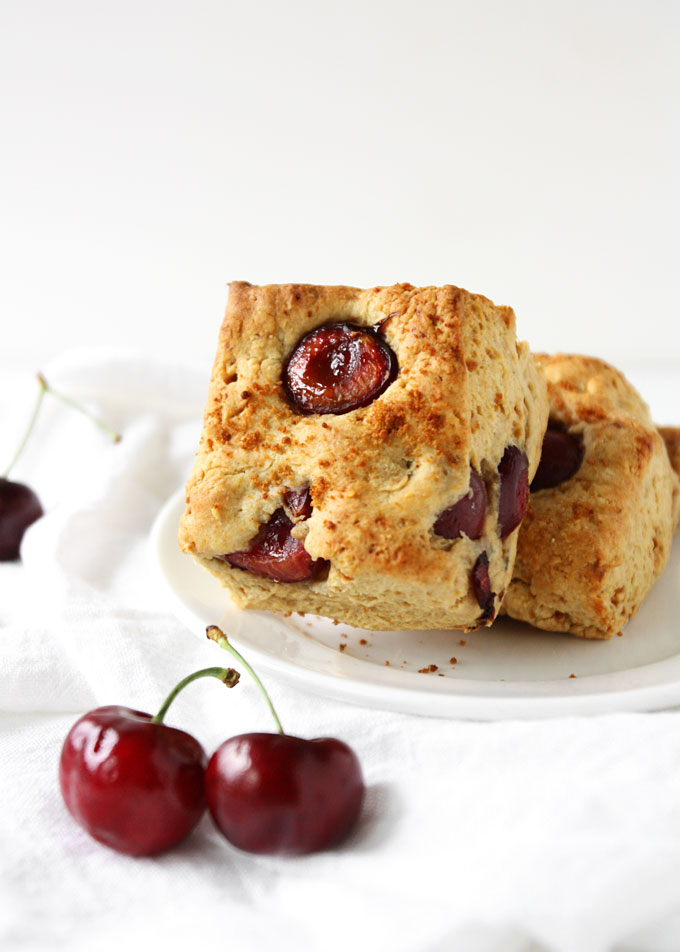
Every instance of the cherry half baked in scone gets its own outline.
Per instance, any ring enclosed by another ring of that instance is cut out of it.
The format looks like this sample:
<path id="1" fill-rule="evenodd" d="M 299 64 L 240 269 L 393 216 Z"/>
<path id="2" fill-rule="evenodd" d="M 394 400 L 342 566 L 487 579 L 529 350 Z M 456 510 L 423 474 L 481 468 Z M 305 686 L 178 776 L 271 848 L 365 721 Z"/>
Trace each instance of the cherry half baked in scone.
<path id="1" fill-rule="evenodd" d="M 327 569 L 328 561 L 321 559 L 313 560 L 300 540 L 290 534 L 296 522 L 309 518 L 313 509 L 309 489 L 288 492 L 284 496 L 284 507 L 277 509 L 266 524 L 261 527 L 248 549 L 224 555 L 222 559 L 231 565 L 277 581 L 287 583 L 310 580 L 318 577 Z"/>
<path id="2" fill-rule="evenodd" d="M 297 344 L 283 367 L 283 387 L 290 404 L 299 412 L 305 414 L 343 414 L 367 405 L 381 395 L 397 375 L 398 367 L 396 356 L 379 334 L 378 327 L 363 327 L 350 323 L 337 323 L 322 326 L 305 335 Z"/>
<path id="3" fill-rule="evenodd" d="M 583 460 L 584 452 L 581 439 L 568 432 L 562 427 L 551 422 L 545 433 L 539 465 L 531 484 L 531 492 L 554 487 L 569 480 L 579 469 Z"/>

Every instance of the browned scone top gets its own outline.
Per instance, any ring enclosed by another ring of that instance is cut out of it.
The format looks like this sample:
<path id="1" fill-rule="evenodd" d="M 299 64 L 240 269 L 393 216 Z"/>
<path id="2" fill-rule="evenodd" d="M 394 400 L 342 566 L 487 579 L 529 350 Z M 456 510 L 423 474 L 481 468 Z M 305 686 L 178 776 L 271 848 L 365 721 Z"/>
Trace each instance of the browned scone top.
<path id="1" fill-rule="evenodd" d="M 513 579 L 503 609 L 513 617 L 543 629 L 568 633 L 588 638 L 610 638 L 633 617 L 668 561 L 674 527 L 678 478 L 670 465 L 666 447 L 651 419 L 648 406 L 620 372 L 602 361 L 582 355 L 533 355 L 547 379 L 551 421 L 582 440 L 583 458 L 579 469 L 567 482 L 531 493 L 529 507 L 520 531 Z"/>
<path id="2" fill-rule="evenodd" d="M 323 614 L 366 629 L 477 627 L 481 608 L 471 591 L 470 572 L 481 551 L 488 554 L 491 586 L 499 598 L 509 584 L 515 552 L 517 531 L 501 541 L 497 529 L 498 465 L 507 446 L 518 446 L 527 454 L 531 477 L 538 463 L 547 414 L 545 383 L 525 344 L 517 344 L 514 311 L 454 286 L 416 288 L 407 284 L 369 289 L 301 285 L 255 286 L 239 282 L 231 285 L 226 313 L 220 332 L 199 448 L 186 490 L 186 509 L 180 524 L 179 545 L 222 581 L 240 606 Z M 394 381 L 371 404 L 341 415 L 300 413 L 287 399 L 281 382 L 285 363 L 303 335 L 320 326 L 341 321 L 372 328 L 383 321 L 380 333 L 397 357 L 399 371 Z M 281 507 L 285 492 L 310 486 L 313 513 L 292 531 L 313 558 L 330 561 L 325 577 L 292 583 L 276 582 L 228 564 L 219 557 L 247 548 L 262 525 Z M 432 533 L 436 517 L 468 492 L 471 466 L 483 475 L 490 498 L 482 539 L 447 540 Z"/>

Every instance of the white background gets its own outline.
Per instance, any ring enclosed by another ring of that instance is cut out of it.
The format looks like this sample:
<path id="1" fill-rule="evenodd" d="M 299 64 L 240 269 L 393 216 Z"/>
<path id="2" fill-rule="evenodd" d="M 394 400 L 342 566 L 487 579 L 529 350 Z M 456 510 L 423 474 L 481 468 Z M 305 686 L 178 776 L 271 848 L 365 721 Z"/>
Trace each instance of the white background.
<path id="1" fill-rule="evenodd" d="M 0 75 L 2 79 L 0 350 L 4 365 L 32 372 L 55 356 L 81 345 L 102 345 L 211 363 L 228 281 L 376 284 L 397 282 L 458 284 L 516 308 L 520 333 L 537 349 L 579 351 L 604 356 L 629 371 L 677 368 L 680 354 L 677 320 L 680 201 L 678 185 L 680 5 L 672 0 L 536 2 L 383 2 L 376 0 L 257 2 L 98 0 L 4 0 L 0 33 Z"/>

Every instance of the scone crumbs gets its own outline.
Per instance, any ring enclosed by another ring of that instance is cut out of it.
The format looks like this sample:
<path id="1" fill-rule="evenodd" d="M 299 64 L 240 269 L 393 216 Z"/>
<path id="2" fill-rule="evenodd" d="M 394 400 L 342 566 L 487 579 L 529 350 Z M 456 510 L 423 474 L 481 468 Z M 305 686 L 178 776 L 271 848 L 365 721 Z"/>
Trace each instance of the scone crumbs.
<path id="1" fill-rule="evenodd" d="M 456 665 L 457 663 L 457 659 L 456 657 L 452 657 L 449 659 L 449 663 L 452 665 Z"/>
<path id="2" fill-rule="evenodd" d="M 432 673 L 438 670 L 438 666 L 434 664 L 431 664 L 423 668 L 419 669 L 418 673 Z"/>

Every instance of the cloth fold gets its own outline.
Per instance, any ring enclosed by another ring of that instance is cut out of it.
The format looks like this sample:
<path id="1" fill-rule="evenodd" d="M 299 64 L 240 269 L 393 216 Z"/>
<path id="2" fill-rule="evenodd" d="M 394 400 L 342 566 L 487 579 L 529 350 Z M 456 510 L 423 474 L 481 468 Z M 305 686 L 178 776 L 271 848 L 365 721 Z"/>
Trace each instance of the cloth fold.
<path id="1" fill-rule="evenodd" d="M 78 714 L 99 704 L 116 703 L 154 712 L 172 685 L 193 669 L 227 661 L 218 648 L 171 616 L 150 564 L 148 534 L 165 499 L 186 479 L 198 438 L 208 373 L 199 368 L 155 363 L 141 357 L 90 353 L 70 357 L 44 370 L 51 383 L 86 403 L 124 433 L 122 442 L 113 446 L 87 419 L 47 399 L 36 431 L 12 477 L 30 484 L 42 498 L 47 514 L 26 532 L 21 563 L 0 565 L 0 740 L 0 947 L 4 950 L 69 949 L 75 952 L 149 947 L 342 952 L 348 947 L 383 952 L 662 952 L 680 948 L 680 713 L 622 714 L 532 722 L 472 723 L 376 711 L 298 692 L 270 675 L 265 679 L 286 730 L 305 737 L 336 735 L 356 749 L 364 769 L 368 793 L 359 826 L 338 850 L 297 859 L 252 856 L 233 849 L 205 818 L 189 839 L 167 855 L 142 860 L 123 857 L 90 840 L 65 811 L 58 788 L 57 766 L 62 740 Z M 194 683 L 174 703 L 167 721 L 194 733 L 209 753 L 224 739 L 242 731 L 274 729 L 258 691 L 245 679 L 231 692 L 214 681 Z M 31 407 L 18 406 L 10 375 L 0 385 L 0 409 L 10 431 L 18 432 Z"/>

